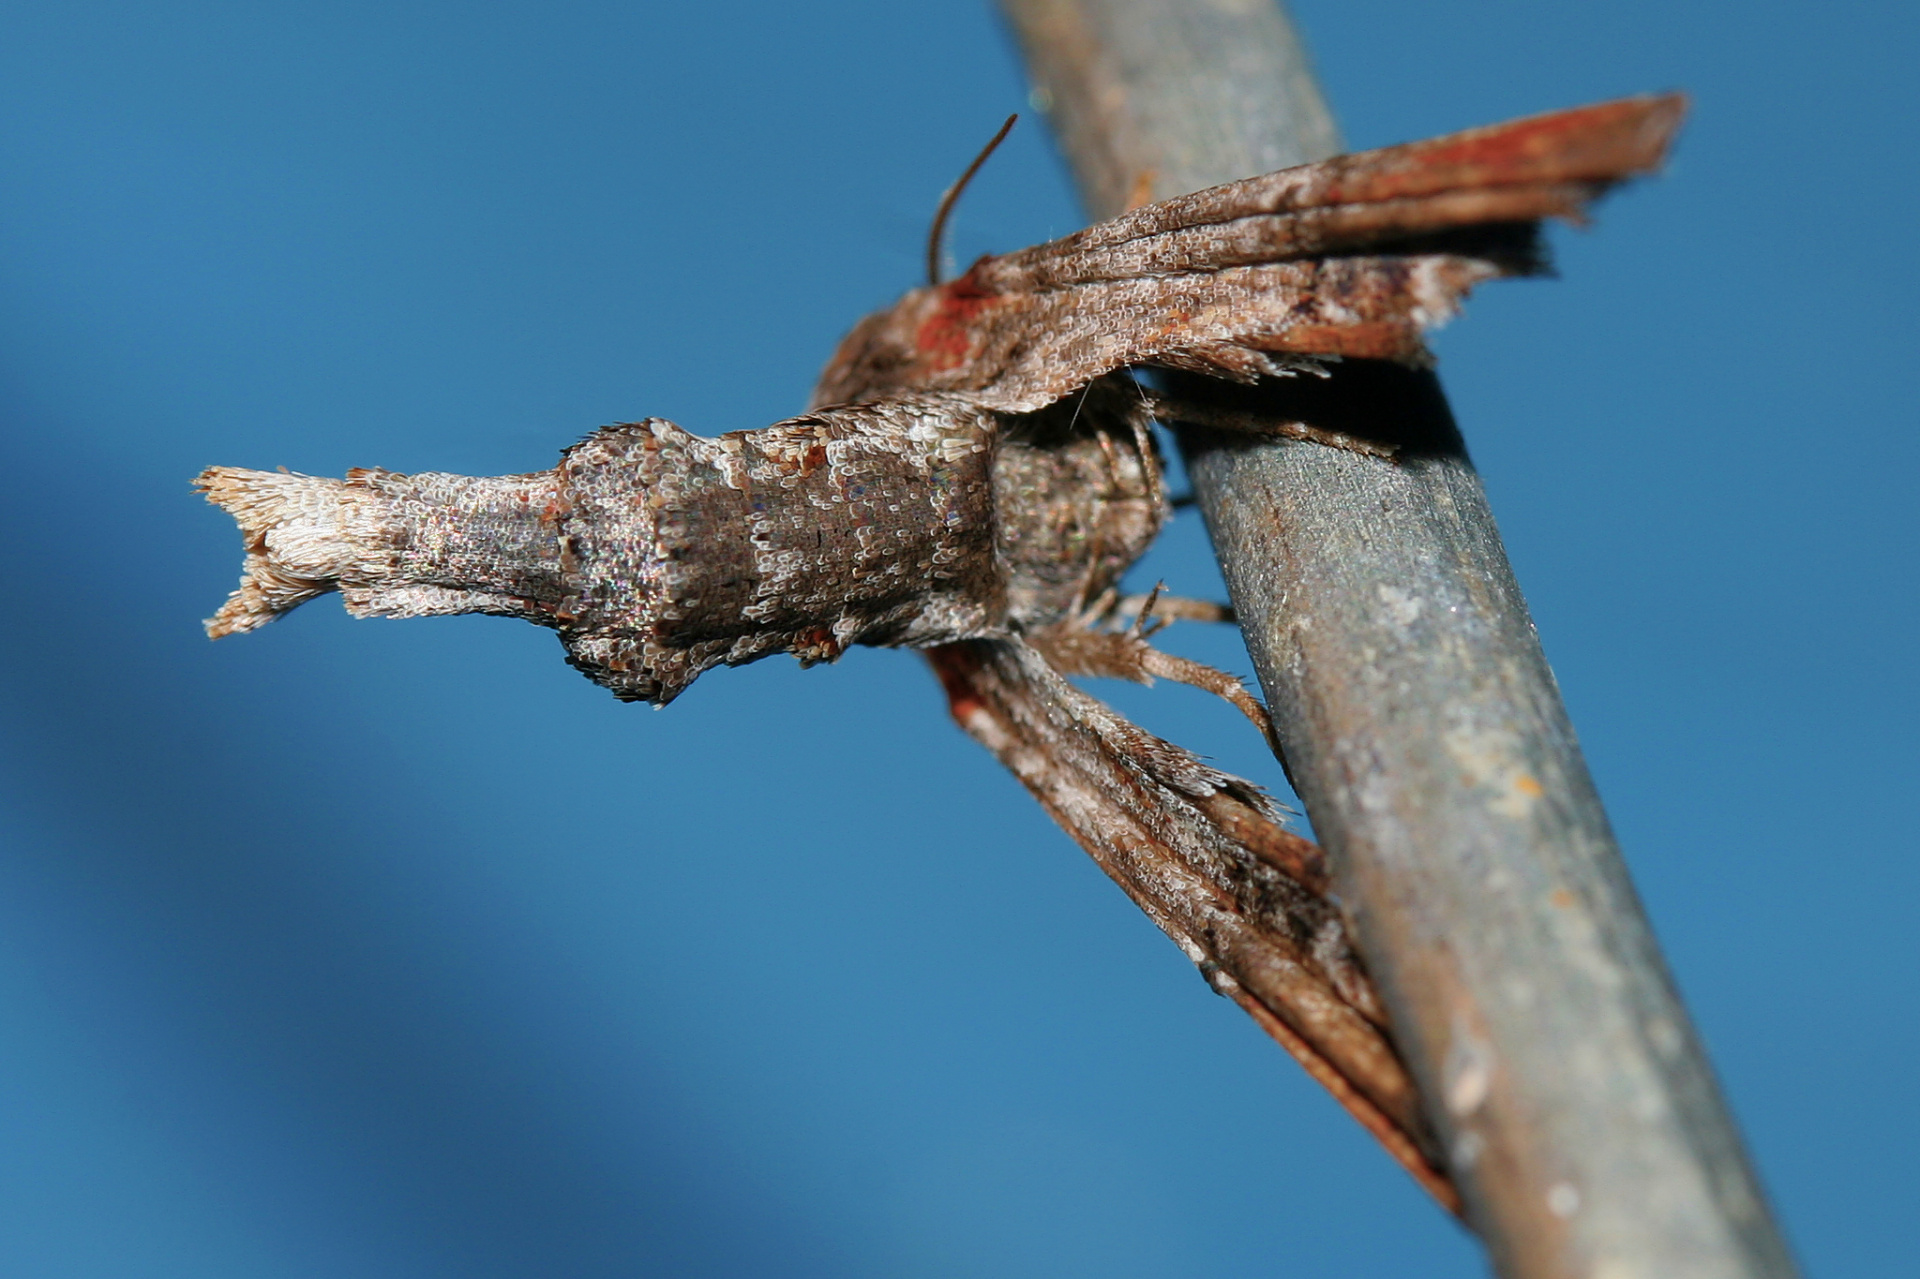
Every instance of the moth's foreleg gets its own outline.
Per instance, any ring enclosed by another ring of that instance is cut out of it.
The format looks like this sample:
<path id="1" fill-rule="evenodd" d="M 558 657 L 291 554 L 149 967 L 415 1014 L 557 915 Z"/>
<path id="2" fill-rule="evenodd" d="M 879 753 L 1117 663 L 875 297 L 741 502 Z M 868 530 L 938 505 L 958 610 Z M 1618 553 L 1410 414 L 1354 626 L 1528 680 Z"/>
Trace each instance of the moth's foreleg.
<path id="1" fill-rule="evenodd" d="M 1027 634 L 1025 638 L 1054 669 L 1065 675 L 1118 678 L 1149 686 L 1159 677 L 1214 693 L 1239 709 L 1272 746 L 1275 741 L 1268 710 L 1231 673 L 1154 648 L 1138 626 L 1119 632 L 1097 629 L 1084 615 Z"/>
<path id="2" fill-rule="evenodd" d="M 1162 584 L 1145 594 L 1121 595 L 1117 588 L 1110 587 L 1073 614 L 1074 623 L 1086 629 L 1130 630 L 1143 638 L 1175 620 L 1213 623 L 1233 623 L 1236 619 L 1231 606 L 1219 602 L 1165 594 Z"/>
<path id="3" fill-rule="evenodd" d="M 1207 623 L 1234 623 L 1237 619 L 1230 605 L 1215 601 L 1156 593 L 1116 596 L 1112 601 L 1109 615 L 1113 620 L 1137 619 L 1146 614 L 1155 622 L 1189 621 Z"/>

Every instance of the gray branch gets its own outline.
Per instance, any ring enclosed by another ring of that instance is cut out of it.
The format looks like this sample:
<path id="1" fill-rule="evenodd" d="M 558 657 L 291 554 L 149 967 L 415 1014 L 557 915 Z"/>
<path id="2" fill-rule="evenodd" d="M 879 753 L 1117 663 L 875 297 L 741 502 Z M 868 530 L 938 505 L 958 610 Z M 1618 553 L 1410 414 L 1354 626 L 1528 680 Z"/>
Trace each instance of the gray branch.
<path id="1" fill-rule="evenodd" d="M 1638 903 L 1513 576 L 1479 482 L 1432 375 L 1351 361 L 1327 383 L 1304 379 L 1246 390 L 1182 379 L 1178 394 L 1402 445 L 1398 462 L 1287 440 L 1257 443 L 1184 432 L 1190 470 L 1299 792 L 1321 837 L 1476 1228 L 1501 1274 L 1521 1279 L 1718 1279 L 1795 1273 Z M 1091 213 L 1103 218 L 1142 198 L 1160 198 L 1334 153 L 1339 138 L 1288 20 L 1269 0 L 1002 0 Z"/>

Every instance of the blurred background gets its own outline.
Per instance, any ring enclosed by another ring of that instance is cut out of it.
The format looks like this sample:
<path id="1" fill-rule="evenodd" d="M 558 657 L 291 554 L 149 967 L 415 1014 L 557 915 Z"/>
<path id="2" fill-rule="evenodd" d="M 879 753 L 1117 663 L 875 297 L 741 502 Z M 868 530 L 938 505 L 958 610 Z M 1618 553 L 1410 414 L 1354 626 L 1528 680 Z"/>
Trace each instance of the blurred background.
<path id="1" fill-rule="evenodd" d="M 116 3 L 70 0 L 0 14 L 0 536 L 7 586 L 0 702 L 0 1274 L 41 1277 L 1480 1275 L 1479 1252 L 1256 1027 L 1220 998 L 945 712 L 932 678 L 912 655 L 866 650 L 809 673 L 783 658 L 709 676 L 664 714 L 620 704 L 566 668 L 551 634 L 501 618 L 354 624 L 326 599 L 258 634 L 210 646 L 198 628 L 238 577 L 234 528 L 187 488 L 204 465 L 524 472 L 599 424 L 661 414 L 707 434 L 795 413 L 840 332 L 917 280 L 924 227 L 940 192 L 1026 91 L 1010 42 L 986 3 Z M 1556 233 L 1564 280 L 1489 287 L 1438 341 L 1443 374 L 1639 884 L 1792 1239 L 1814 1276 L 1907 1276 L 1920 1163 L 1915 835 L 1916 587 L 1916 11 L 1896 4 L 1298 0 L 1292 5 L 1351 146 L 1374 146 L 1625 93 L 1683 86 L 1697 106 L 1671 171 L 1608 202 L 1593 233 Z M 961 206 L 952 256 L 1018 248 L 1081 224 L 1041 116 L 1031 113 Z M 1271 785 L 1278 772 L 1232 710 L 1188 689 L 1100 689 L 1154 729 Z M 1220 590 L 1198 522 L 1183 518 L 1139 575 L 1188 595 Z M 1245 670 L 1232 632 L 1186 627 L 1180 651 Z"/>

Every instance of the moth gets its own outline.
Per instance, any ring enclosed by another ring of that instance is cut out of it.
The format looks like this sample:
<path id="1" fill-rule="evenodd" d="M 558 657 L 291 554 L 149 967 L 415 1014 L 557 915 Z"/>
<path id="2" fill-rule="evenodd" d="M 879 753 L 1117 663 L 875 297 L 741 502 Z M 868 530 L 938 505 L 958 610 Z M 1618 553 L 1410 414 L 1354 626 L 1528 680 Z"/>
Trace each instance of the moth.
<path id="1" fill-rule="evenodd" d="M 933 664 L 958 724 L 995 754 L 1199 967 L 1303 1063 L 1443 1204 L 1456 1205 L 1440 1151 L 1331 889 L 1325 862 L 1260 789 L 1135 726 L 1068 678 L 1089 675 L 1186 682 L 1229 698 L 1265 731 L 1265 711 L 1230 675 L 1155 649 L 1152 633 L 1173 616 L 1225 616 L 1198 602 L 1120 595 L 1121 580 L 1171 515 L 1152 422 L 1177 418 L 1219 429 L 1268 431 L 1392 460 L 1390 448 L 1299 426 L 1233 418 L 1170 399 L 1135 376 L 1171 369 L 1240 381 L 1316 374 L 1339 358 L 1426 363 L 1422 337 L 1483 280 L 1543 273 L 1542 220 L 1578 220 L 1597 195 L 1660 164 L 1685 108 L 1678 96 L 1648 96 L 1589 106 L 1298 167 L 1155 203 L 1032 249 L 980 259 L 958 278 L 921 287 L 853 327 L 825 368 L 807 413 L 771 426 L 703 439 L 657 417 L 599 429 L 564 452 L 554 469 L 490 478 L 355 469 L 343 479 L 214 467 L 195 482 L 238 521 L 247 549 L 241 585 L 206 625 L 214 638 L 254 628 L 334 590 L 355 617 L 404 617 L 473 612 L 519 617 L 556 631 L 571 665 L 621 698 L 666 705 L 708 669 L 790 652 L 805 666 L 835 660 L 852 644 L 918 649 Z"/>

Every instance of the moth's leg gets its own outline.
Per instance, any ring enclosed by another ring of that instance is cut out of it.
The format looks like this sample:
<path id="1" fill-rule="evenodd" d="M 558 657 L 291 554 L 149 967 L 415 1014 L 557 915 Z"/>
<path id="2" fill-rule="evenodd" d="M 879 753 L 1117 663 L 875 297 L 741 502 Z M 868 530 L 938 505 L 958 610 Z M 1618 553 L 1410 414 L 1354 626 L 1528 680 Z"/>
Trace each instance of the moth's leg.
<path id="1" fill-rule="evenodd" d="M 1110 609 L 1104 614 L 1081 613 L 1058 624 L 1029 633 L 1025 639 L 1061 674 L 1118 678 L 1147 686 L 1159 677 L 1212 692 L 1240 710 L 1271 745 L 1275 741 L 1268 711 L 1235 676 L 1210 666 L 1158 650 L 1147 641 L 1162 620 L 1152 616 L 1159 604 L 1157 592 L 1148 595 L 1133 627 L 1120 632 L 1098 629 L 1100 622 L 1118 610 Z"/>
<path id="2" fill-rule="evenodd" d="M 1151 433 L 1153 417 L 1151 406 L 1144 396 L 1140 401 L 1140 407 L 1127 415 L 1127 420 L 1133 431 L 1136 445 L 1143 468 L 1148 472 L 1148 484 L 1153 491 L 1163 495 L 1163 502 L 1166 491 L 1165 479 Z M 1135 378 L 1128 378 L 1136 391 L 1146 391 Z"/>
<path id="3" fill-rule="evenodd" d="M 1143 638 L 1175 620 L 1214 623 L 1233 623 L 1237 618 L 1229 605 L 1213 601 L 1164 594 L 1163 584 L 1158 584 L 1147 594 L 1121 595 L 1116 587 L 1110 587 L 1073 610 L 1072 617 L 1075 623 L 1087 629 L 1131 629 Z"/>
<path id="4" fill-rule="evenodd" d="M 1211 692 L 1234 705 L 1255 727 L 1270 744 L 1274 741 L 1271 719 L 1264 705 L 1248 691 L 1238 678 L 1219 669 L 1156 649 L 1139 640 L 1140 666 L 1146 673 Z"/>
<path id="5" fill-rule="evenodd" d="M 1096 584 L 1100 575 L 1100 565 L 1104 555 L 1101 541 L 1096 534 L 1091 540 L 1091 550 L 1081 577 L 1072 608 L 1071 615 L 1077 618 L 1094 615 L 1101 610 L 1101 601 L 1110 599 L 1117 594 L 1111 586 L 1095 595 Z"/>
<path id="6" fill-rule="evenodd" d="M 1392 458 L 1397 455 L 1398 447 L 1297 421 L 1283 421 L 1204 404 L 1144 387 L 1142 391 L 1155 417 L 1166 422 L 1177 422 L 1223 431 L 1283 437 L 1316 443 L 1369 456 Z"/>
<path id="7" fill-rule="evenodd" d="M 1117 617 L 1138 616 L 1150 603 L 1155 620 L 1159 622 L 1184 621 L 1215 623 L 1232 623 L 1237 620 L 1230 605 L 1214 601 L 1162 594 L 1157 592 L 1144 595 L 1131 595 L 1115 597 L 1107 615 Z"/>

